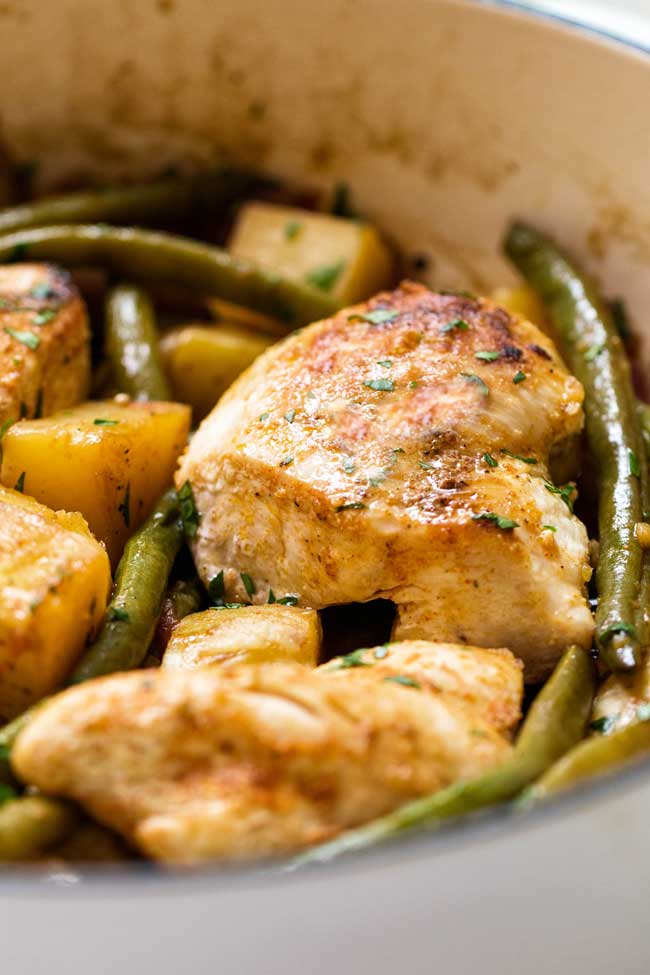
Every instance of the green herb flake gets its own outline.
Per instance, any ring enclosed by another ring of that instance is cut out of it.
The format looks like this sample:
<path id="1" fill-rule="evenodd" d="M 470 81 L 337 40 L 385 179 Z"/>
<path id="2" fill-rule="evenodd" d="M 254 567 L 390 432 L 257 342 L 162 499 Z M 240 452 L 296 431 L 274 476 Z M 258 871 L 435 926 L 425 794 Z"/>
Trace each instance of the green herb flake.
<path id="1" fill-rule="evenodd" d="M 431 464 L 423 461 L 419 461 L 418 463 L 420 467 L 421 468 L 426 471 L 430 471 L 434 469 L 434 465 Z"/>
<path id="2" fill-rule="evenodd" d="M 494 351 L 482 350 L 474 353 L 475 358 L 483 361 L 490 362 L 494 361 L 500 358 L 501 353 L 498 351 Z"/>
<path id="3" fill-rule="evenodd" d="M 24 489 L 26 474 L 24 470 L 20 475 L 15 485 L 14 486 L 14 490 L 21 493 L 24 493 Z"/>
<path id="4" fill-rule="evenodd" d="M 606 735 L 614 729 L 618 720 L 618 716 L 604 716 L 590 722 L 589 729 L 595 732 Z"/>
<path id="5" fill-rule="evenodd" d="M 542 526 L 542 530 L 546 530 L 555 533 L 557 532 L 557 528 L 555 526 L 548 524 L 546 524 Z"/>
<path id="6" fill-rule="evenodd" d="M 98 418 L 93 419 L 93 424 L 97 426 L 114 426 L 119 424 L 119 421 L 112 419 Z"/>
<path id="7" fill-rule="evenodd" d="M 306 275 L 306 281 L 313 286 L 323 291 L 330 292 L 343 272 L 346 265 L 346 261 L 342 260 L 335 264 L 322 266 L 314 269 Z"/>
<path id="8" fill-rule="evenodd" d="M 200 520 L 200 516 L 196 506 L 192 488 L 189 480 L 186 480 L 178 492 L 178 498 L 180 506 L 180 512 L 184 530 L 186 537 L 191 538 L 196 536 Z"/>
<path id="9" fill-rule="evenodd" d="M 539 463 L 538 459 L 533 457 L 527 457 L 514 453 L 509 450 L 504 448 L 500 452 L 514 459 L 516 459 L 526 464 L 530 465 L 534 465 Z"/>
<path id="10" fill-rule="evenodd" d="M 641 473 L 640 465 L 639 460 L 636 454 L 633 450 L 629 449 L 628 452 L 629 466 L 630 474 L 635 477 L 640 477 Z"/>
<path id="11" fill-rule="evenodd" d="M 515 374 L 513 378 L 513 384 L 519 384 L 526 379 L 526 374 L 519 369 Z"/>
<path id="12" fill-rule="evenodd" d="M 395 387 L 394 380 L 382 378 L 380 379 L 375 379 L 365 380 L 363 384 L 366 387 L 376 391 L 394 391 Z"/>
<path id="13" fill-rule="evenodd" d="M 131 620 L 128 612 L 118 607 L 112 606 L 107 609 L 107 620 L 110 622 L 128 622 Z"/>
<path id="14" fill-rule="evenodd" d="M 342 504 L 335 507 L 335 512 L 342 512 L 348 510 L 357 510 L 364 509 L 367 507 L 365 503 L 358 501 L 354 501 L 356 502 L 351 502 Z"/>
<path id="15" fill-rule="evenodd" d="M 18 797 L 15 789 L 8 785 L 4 783 L 0 783 L 0 807 L 5 803 Z"/>
<path id="16" fill-rule="evenodd" d="M 551 482 L 545 479 L 543 482 L 546 489 L 551 493 L 559 496 L 566 505 L 571 513 L 573 511 L 573 499 L 574 485 L 571 483 L 561 486 L 556 486 Z"/>
<path id="17" fill-rule="evenodd" d="M 5 325 L 4 331 L 14 339 L 31 349 L 36 350 L 39 346 L 41 341 L 40 337 L 31 332 L 17 330 Z"/>
<path id="18" fill-rule="evenodd" d="M 384 682 L 391 682 L 406 687 L 417 689 L 421 689 L 421 684 L 409 676 L 400 674 L 392 675 L 384 677 Z"/>
<path id="19" fill-rule="evenodd" d="M 494 523 L 500 530 L 510 530 L 519 527 L 519 523 L 511 519 L 499 515 L 493 512 L 484 512 L 473 516 L 472 515 L 472 520 L 484 520 Z"/>
<path id="20" fill-rule="evenodd" d="M 345 472 L 350 474 L 354 473 L 355 469 L 355 463 L 353 459 L 348 457 L 345 457 L 342 462 L 342 467 Z"/>
<path id="21" fill-rule="evenodd" d="M 256 588 L 251 576 L 247 573 L 241 572 L 240 576 L 242 583 L 249 597 L 252 597 L 256 592 Z"/>
<path id="22" fill-rule="evenodd" d="M 288 456 L 279 462 L 279 466 L 282 467 L 286 467 L 290 466 L 293 462 L 294 458 L 292 456 Z"/>
<path id="23" fill-rule="evenodd" d="M 287 595 L 276 600 L 278 605 L 292 606 L 296 606 L 299 600 L 299 596 L 295 595 Z"/>
<path id="24" fill-rule="evenodd" d="M 380 660 L 384 659 L 388 656 L 389 650 L 387 645 L 383 645 L 376 648 L 374 651 L 373 655 L 375 659 Z"/>
<path id="25" fill-rule="evenodd" d="M 258 418 L 259 422 L 263 422 L 267 419 L 269 418 L 269 413 L 268 412 L 260 414 Z"/>
<path id="26" fill-rule="evenodd" d="M 223 604 L 225 596 L 225 590 L 224 573 L 221 569 L 218 574 L 210 579 L 207 589 L 210 600 L 212 604 L 217 605 Z"/>
<path id="27" fill-rule="evenodd" d="M 224 603 L 215 604 L 212 608 L 215 610 L 231 610 L 235 609 L 244 608 L 251 604 L 240 603 L 236 602 L 222 602 Z"/>
<path id="28" fill-rule="evenodd" d="M 35 314 L 32 320 L 34 325 L 40 326 L 48 323 L 57 317 L 57 311 L 50 309 L 43 309 Z"/>
<path id="29" fill-rule="evenodd" d="M 381 309 L 375 309 L 363 314 L 353 314 L 347 317 L 349 321 L 362 321 L 373 325 L 377 325 L 393 321 L 397 318 L 399 313 L 395 310 Z"/>
<path id="30" fill-rule="evenodd" d="M 4 435 L 11 426 L 17 421 L 11 418 L 3 422 L 0 426 L 0 442 Z"/>
<path id="31" fill-rule="evenodd" d="M 589 347 L 584 354 L 584 360 L 588 362 L 594 361 L 605 349 L 605 343 L 599 344 L 594 344 Z"/>
<path id="32" fill-rule="evenodd" d="M 478 386 L 479 390 L 486 398 L 489 394 L 489 388 L 482 378 L 475 374 L 471 373 L 464 373 L 460 373 L 461 378 Z"/>
<path id="33" fill-rule="evenodd" d="M 295 239 L 299 234 L 302 228 L 302 224 L 298 221 L 293 220 L 287 222 L 284 227 L 284 238 L 290 241 Z"/>
<path id="34" fill-rule="evenodd" d="M 392 360 L 379 360 L 378 359 L 377 364 L 378 365 L 385 368 L 391 368 L 393 363 L 392 364 Z"/>
<path id="35" fill-rule="evenodd" d="M 284 419 L 289 423 L 293 423 L 294 420 L 296 415 L 296 411 L 295 409 L 291 409 L 284 415 Z"/>
<path id="36" fill-rule="evenodd" d="M 498 466 L 498 462 L 490 453 L 486 453 L 483 455 L 483 459 L 490 468 L 494 468 Z"/>
<path id="37" fill-rule="evenodd" d="M 418 388 L 418 381 L 413 380 L 408 383 L 408 388 L 410 389 L 414 389 Z"/>
<path id="38" fill-rule="evenodd" d="M 469 325 L 464 319 L 456 318 L 440 327 L 440 333 L 446 333 L 455 330 L 464 331 L 469 329 Z"/>
<path id="39" fill-rule="evenodd" d="M 122 516 L 125 524 L 128 528 L 130 525 L 130 482 L 127 482 L 124 499 L 118 506 L 117 510 Z M 179 493 L 179 499 L 180 497 L 180 491 Z"/>
<path id="40" fill-rule="evenodd" d="M 348 669 L 372 666 L 372 664 L 364 661 L 362 656 L 367 652 L 366 648 L 361 648 L 335 659 L 331 665 L 331 669 Z"/>

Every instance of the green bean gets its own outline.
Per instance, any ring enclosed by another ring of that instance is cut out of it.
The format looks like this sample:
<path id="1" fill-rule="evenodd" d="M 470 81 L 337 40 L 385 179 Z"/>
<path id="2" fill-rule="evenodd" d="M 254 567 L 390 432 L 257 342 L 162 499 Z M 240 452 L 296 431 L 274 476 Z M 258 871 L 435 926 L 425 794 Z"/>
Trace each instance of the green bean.
<path id="1" fill-rule="evenodd" d="M 112 374 L 119 391 L 129 394 L 133 399 L 154 400 L 171 400 L 171 393 L 158 352 L 158 338 L 152 301 L 144 290 L 134 285 L 120 284 L 109 291 L 106 302 L 106 351 L 112 367 Z"/>
<path id="2" fill-rule="evenodd" d="M 458 782 L 436 793 L 413 801 L 370 823 L 343 834 L 331 841 L 307 851 L 295 858 L 290 867 L 312 862 L 326 862 L 343 853 L 357 851 L 416 828 L 434 829 L 450 818 L 473 812 L 490 805 L 511 799 L 582 738 L 589 718 L 595 685 L 595 668 L 587 653 L 579 647 L 571 647 L 566 651 L 550 679 L 539 693 L 528 713 L 511 756 L 504 764 L 475 779 Z"/>
<path id="3" fill-rule="evenodd" d="M 118 275 L 138 280 L 166 281 L 266 313 L 295 328 L 333 313 L 338 306 L 329 295 L 303 282 L 282 277 L 271 269 L 234 258 L 225 250 L 174 235 L 130 228 L 119 228 L 99 224 L 42 227 L 0 237 L 0 262 L 17 259 L 55 262 L 64 266 L 101 265 Z"/>
<path id="4" fill-rule="evenodd" d="M 564 790 L 588 778 L 606 773 L 618 766 L 650 752 L 650 721 L 644 720 L 625 727 L 606 736 L 592 737 L 580 743 L 556 762 L 528 792 L 525 799 L 526 805 Z"/>
<path id="5" fill-rule="evenodd" d="M 8 801 L 0 807 L 0 861 L 14 861 L 34 859 L 72 833 L 79 818 L 73 807 L 64 802 L 40 796 L 26 796 Z"/>
<path id="6" fill-rule="evenodd" d="M 511 226 L 505 241 L 505 252 L 544 302 L 561 344 L 563 354 L 570 368 L 585 388 L 586 433 L 598 473 L 600 555 L 596 576 L 599 599 L 596 614 L 596 644 L 603 662 L 612 670 L 629 670 L 638 665 L 646 628 L 639 607 L 643 567 L 643 553 L 635 537 L 635 524 L 642 520 L 643 502 L 638 468 L 643 461 L 643 449 L 628 361 L 609 309 L 599 295 L 595 286 L 548 238 L 526 224 L 516 223 Z"/>
<path id="7" fill-rule="evenodd" d="M 144 659 L 154 634 L 166 591 L 170 571 L 184 538 L 177 494 L 171 489 L 163 497 L 150 517 L 128 542 L 117 569 L 113 596 L 107 610 L 105 623 L 95 643 L 85 652 L 69 679 L 68 683 L 76 684 L 91 678 L 138 667 Z"/>
<path id="8" fill-rule="evenodd" d="M 168 591 L 171 615 L 176 623 L 185 617 L 199 610 L 204 598 L 205 592 L 198 577 L 195 573 L 190 579 L 178 579 Z"/>
<path id="9" fill-rule="evenodd" d="M 203 209 L 220 210 L 253 184 L 253 177 L 243 172 L 223 168 L 192 177 L 173 177 L 140 184 L 56 195 L 0 210 L 0 235 L 30 228 L 62 224 L 108 222 L 125 223 L 154 222 L 181 217 Z"/>

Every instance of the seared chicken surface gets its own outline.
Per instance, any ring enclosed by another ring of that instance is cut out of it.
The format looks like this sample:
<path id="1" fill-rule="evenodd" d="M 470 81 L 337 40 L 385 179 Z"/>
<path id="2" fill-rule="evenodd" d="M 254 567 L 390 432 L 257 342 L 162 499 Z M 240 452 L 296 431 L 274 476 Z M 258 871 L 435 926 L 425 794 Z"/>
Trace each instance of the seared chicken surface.
<path id="1" fill-rule="evenodd" d="M 43 416 L 76 404 L 87 397 L 90 380 L 89 328 L 84 304 L 66 272 L 45 264 L 17 264 L 0 266 L 0 424 L 23 417 Z"/>
<path id="2" fill-rule="evenodd" d="M 11 758 L 18 776 L 47 792 L 76 799 L 100 821 L 113 827 L 151 856 L 168 862 L 189 863 L 209 859 L 233 859 L 285 852 L 323 839 L 388 811 L 407 800 L 476 774 L 505 759 L 511 750 L 507 735 L 518 719 L 522 693 L 521 667 L 508 652 L 441 646 L 422 642 L 374 648 L 336 660 L 314 671 L 297 664 L 276 663 L 224 668 L 213 666 L 186 672 L 161 670 L 111 676 L 70 689 L 43 706 L 15 744 Z"/>
<path id="3" fill-rule="evenodd" d="M 590 573 L 586 530 L 570 511 L 570 492 L 562 495 L 549 479 L 548 457 L 577 435 L 583 423 L 581 385 L 564 367 L 551 340 L 531 324 L 486 300 L 432 293 L 420 285 L 409 283 L 307 328 L 270 349 L 234 384 L 199 428 L 181 464 L 177 484 L 190 480 L 201 519 L 193 550 L 199 571 L 206 584 L 223 569 L 227 600 L 247 600 L 241 572 L 255 580 L 254 602 L 265 603 L 270 589 L 277 595 L 297 594 L 308 608 L 387 597 L 397 605 L 394 639 L 421 638 L 512 649 L 525 663 L 527 680 L 542 680 L 567 644 L 590 645 L 593 623 L 583 590 Z"/>

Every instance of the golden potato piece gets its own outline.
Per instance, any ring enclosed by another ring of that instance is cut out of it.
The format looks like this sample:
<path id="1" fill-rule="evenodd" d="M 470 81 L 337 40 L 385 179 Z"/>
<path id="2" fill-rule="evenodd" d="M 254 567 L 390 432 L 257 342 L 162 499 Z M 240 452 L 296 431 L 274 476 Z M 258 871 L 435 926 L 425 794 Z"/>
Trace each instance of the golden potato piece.
<path id="1" fill-rule="evenodd" d="M 45 416 L 87 398 L 90 380 L 89 328 L 84 304 L 66 272 L 45 264 L 14 264 L 0 267 L 0 425 L 20 417 Z"/>
<path id="2" fill-rule="evenodd" d="M 167 669 L 186 670 L 213 664 L 256 663 L 279 661 L 291 661 L 313 667 L 317 665 L 322 635 L 319 617 L 315 610 L 275 604 L 259 606 L 249 606 L 227 610 L 212 609 L 186 617 L 174 630 L 163 658 L 162 666 Z"/>
<path id="3" fill-rule="evenodd" d="M 394 263 L 392 255 L 374 227 L 363 222 L 286 206 L 257 202 L 242 206 L 228 246 L 233 255 L 269 266 L 281 274 L 304 280 L 328 293 L 342 305 L 364 300 L 393 283 Z"/>
<path id="4" fill-rule="evenodd" d="M 173 403 L 120 403 L 111 400 L 86 403 L 44 419 L 15 423 L 4 435 L 0 481 L 10 488 L 19 483 L 24 491 L 51 508 L 81 511 L 96 537 L 105 543 L 113 566 L 118 562 L 127 538 L 141 525 L 172 478 L 177 459 L 186 442 L 189 425 L 189 407 Z"/>
<path id="5" fill-rule="evenodd" d="M 104 548 L 92 538 L 82 515 L 52 511 L 32 499 L 17 492 L 0 487 L 0 718 L 10 719 L 44 696 L 56 689 L 103 618 L 110 582 L 109 562 Z"/>
<path id="6" fill-rule="evenodd" d="M 200 420 L 210 411 L 220 397 L 242 371 L 250 365 L 274 340 L 260 335 L 255 335 L 235 327 L 223 326 L 212 327 L 198 324 L 173 329 L 166 333 L 159 344 L 160 353 L 176 400 L 191 405 L 195 420 Z"/>

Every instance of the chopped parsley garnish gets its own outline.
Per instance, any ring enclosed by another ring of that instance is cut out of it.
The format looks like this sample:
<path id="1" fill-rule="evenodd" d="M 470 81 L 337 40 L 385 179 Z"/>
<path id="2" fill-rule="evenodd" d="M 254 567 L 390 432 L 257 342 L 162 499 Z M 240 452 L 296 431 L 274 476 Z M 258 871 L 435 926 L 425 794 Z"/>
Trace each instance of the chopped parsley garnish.
<path id="1" fill-rule="evenodd" d="M 513 383 L 518 384 L 522 382 L 526 379 L 526 374 L 519 369 L 513 377 Z"/>
<path id="2" fill-rule="evenodd" d="M 295 409 L 291 409 L 284 415 L 284 419 L 289 423 L 293 423 L 294 420 L 296 415 L 296 411 Z"/>
<path id="3" fill-rule="evenodd" d="M 547 530 L 552 532 L 555 533 L 557 532 L 557 528 L 555 526 L 548 524 L 546 524 L 542 526 L 542 530 Z"/>
<path id="4" fill-rule="evenodd" d="M 367 507 L 365 503 L 358 501 L 354 501 L 356 502 L 351 502 L 342 504 L 335 507 L 335 512 L 340 512 L 348 510 L 353 510 L 364 509 Z"/>
<path id="5" fill-rule="evenodd" d="M 469 330 L 469 324 L 464 320 L 459 318 L 455 318 L 441 327 L 440 332 L 444 333 L 453 331 L 454 330 Z"/>
<path id="6" fill-rule="evenodd" d="M 465 373 L 464 372 L 459 375 L 467 381 L 473 383 L 478 386 L 482 394 L 487 397 L 489 394 L 489 388 L 482 378 L 475 374 Z"/>
<path id="7" fill-rule="evenodd" d="M 110 607 L 107 611 L 107 620 L 110 622 L 116 621 L 121 622 L 130 622 L 130 617 L 128 612 L 118 607 Z"/>
<path id="8" fill-rule="evenodd" d="M 434 469 L 434 467 L 432 464 L 422 461 L 418 461 L 419 465 L 423 470 L 430 471 Z"/>
<path id="9" fill-rule="evenodd" d="M 395 387 L 394 380 L 382 378 L 380 379 L 375 379 L 365 380 L 363 384 L 365 386 L 376 391 L 394 391 Z"/>
<path id="10" fill-rule="evenodd" d="M 342 462 L 342 466 L 344 471 L 349 474 L 354 473 L 355 469 L 355 463 L 353 459 L 348 457 L 345 457 Z"/>
<path id="11" fill-rule="evenodd" d="M 501 353 L 498 351 L 494 351 L 482 350 L 474 353 L 475 358 L 483 361 L 490 362 L 494 361 L 500 358 Z"/>
<path id="12" fill-rule="evenodd" d="M 272 589 L 269 589 L 269 593 L 267 603 L 270 604 L 276 604 L 280 605 L 293 606 L 297 605 L 299 598 L 297 595 L 289 595 L 277 599 Z"/>
<path id="13" fill-rule="evenodd" d="M 336 659 L 332 664 L 331 669 L 349 669 L 359 667 L 366 667 L 373 665 L 363 660 L 363 656 L 366 652 L 366 648 L 361 648 Z"/>
<path id="14" fill-rule="evenodd" d="M 603 642 L 608 640 L 620 633 L 624 633 L 633 637 L 636 637 L 636 630 L 633 625 L 622 621 L 620 621 L 608 626 L 598 634 L 599 640 Z"/>
<path id="15" fill-rule="evenodd" d="M 252 597 L 256 592 L 256 588 L 251 576 L 247 573 L 241 572 L 240 576 L 242 583 L 249 597 Z"/>
<path id="16" fill-rule="evenodd" d="M 225 590 L 224 573 L 221 569 L 218 574 L 209 581 L 207 589 L 209 598 L 213 604 L 218 605 L 223 603 L 225 595 Z"/>
<path id="17" fill-rule="evenodd" d="M 363 314 L 353 314 L 347 317 L 349 321 L 362 321 L 373 325 L 377 325 L 395 320 L 398 316 L 398 311 L 379 309 L 375 309 Z"/>
<path id="18" fill-rule="evenodd" d="M 584 359 L 589 362 L 594 360 L 603 352 L 605 348 L 605 343 L 595 344 L 590 346 L 584 354 Z"/>
<path id="19" fill-rule="evenodd" d="M 282 467 L 286 467 L 292 464 L 294 459 L 292 456 L 288 456 L 279 462 L 279 466 Z"/>
<path id="20" fill-rule="evenodd" d="M 21 331 L 5 326 L 4 330 L 8 334 L 15 340 L 20 342 L 32 350 L 38 349 L 41 341 L 40 337 L 31 332 Z"/>
<path id="21" fill-rule="evenodd" d="M 17 492 L 24 493 L 24 489 L 26 473 L 24 470 L 20 475 L 15 485 L 14 484 L 14 488 Z"/>
<path id="22" fill-rule="evenodd" d="M 374 650 L 373 656 L 378 660 L 385 659 L 388 655 L 389 651 L 387 645 L 383 645 L 378 647 Z"/>
<path id="23" fill-rule="evenodd" d="M 409 382 L 408 387 L 410 389 L 414 389 L 418 387 L 418 382 L 414 380 L 413 380 Z"/>
<path id="24" fill-rule="evenodd" d="M 93 424 L 99 426 L 111 426 L 118 425 L 119 421 L 112 419 L 98 418 L 93 419 Z"/>
<path id="25" fill-rule="evenodd" d="M 302 225 L 299 221 L 292 221 L 287 222 L 284 227 L 284 235 L 287 240 L 293 240 L 297 237 L 300 232 Z"/>
<path id="26" fill-rule="evenodd" d="M 401 454 L 405 453 L 404 449 L 400 447 L 396 447 L 398 448 L 393 448 L 391 452 L 396 455 L 397 454 Z"/>
<path id="27" fill-rule="evenodd" d="M 551 482 L 547 480 L 543 481 L 545 487 L 550 493 L 558 495 L 567 506 L 570 512 L 573 512 L 573 499 L 574 485 L 571 483 L 561 486 L 556 486 Z"/>
<path id="28" fill-rule="evenodd" d="M 636 454 L 633 450 L 629 449 L 628 454 L 630 474 L 636 477 L 640 477 L 641 473 L 640 465 L 639 460 Z"/>
<path id="29" fill-rule="evenodd" d="M 128 528 L 130 525 L 130 482 L 127 482 L 124 499 L 118 506 L 117 510 L 122 516 L 125 524 Z M 180 501 L 180 491 L 178 495 Z M 181 515 L 182 513 L 182 504 L 181 506 Z"/>
<path id="30" fill-rule="evenodd" d="M 384 677 L 384 682 L 392 682 L 407 687 L 417 689 L 421 689 L 421 683 L 406 675 L 397 674 L 395 675 L 391 675 Z"/>
<path id="31" fill-rule="evenodd" d="M 618 716 L 604 716 L 592 721 L 589 726 L 590 730 L 603 734 L 608 734 L 617 725 Z"/>
<path id="32" fill-rule="evenodd" d="M 378 360 L 376 364 L 385 368 L 389 368 L 392 367 L 392 360 Z"/>
<path id="33" fill-rule="evenodd" d="M 38 326 L 46 324 L 57 316 L 57 311 L 50 309 L 44 309 L 34 314 L 33 323 Z"/>
<path id="34" fill-rule="evenodd" d="M 306 281 L 315 287 L 328 293 L 333 287 L 345 268 L 346 262 L 342 260 L 335 264 L 329 265 L 324 265 L 309 272 L 306 276 Z"/>
<path id="35" fill-rule="evenodd" d="M 472 517 L 473 520 L 484 520 L 494 523 L 500 530 L 510 530 L 519 527 L 519 523 L 511 519 L 499 515 L 493 512 L 484 512 L 473 516 Z"/>
<path id="36" fill-rule="evenodd" d="M 483 455 L 483 459 L 489 467 L 494 468 L 498 466 L 498 462 L 490 453 L 486 453 Z"/>
<path id="37" fill-rule="evenodd" d="M 7 431 L 16 421 L 10 418 L 5 421 L 0 426 L 0 442 Z"/>
<path id="38" fill-rule="evenodd" d="M 186 480 L 178 492 L 178 497 L 180 504 L 180 512 L 185 535 L 189 538 L 193 538 L 197 532 L 200 519 L 200 516 L 196 506 L 192 488 L 189 480 Z"/>
<path id="39" fill-rule="evenodd" d="M 262 422 L 269 418 L 269 414 L 270 413 L 266 412 L 259 415 L 258 419 L 261 423 Z"/>
<path id="40" fill-rule="evenodd" d="M 539 463 L 538 459 L 533 457 L 525 457 L 512 452 L 509 450 L 504 448 L 500 452 L 510 457 L 518 460 L 526 464 L 530 465 L 534 465 Z"/>
<path id="41" fill-rule="evenodd" d="M 224 603 L 215 604 L 212 608 L 216 610 L 230 610 L 247 607 L 251 604 L 247 604 L 235 602 L 222 602 Z"/>

